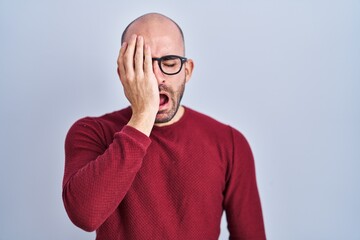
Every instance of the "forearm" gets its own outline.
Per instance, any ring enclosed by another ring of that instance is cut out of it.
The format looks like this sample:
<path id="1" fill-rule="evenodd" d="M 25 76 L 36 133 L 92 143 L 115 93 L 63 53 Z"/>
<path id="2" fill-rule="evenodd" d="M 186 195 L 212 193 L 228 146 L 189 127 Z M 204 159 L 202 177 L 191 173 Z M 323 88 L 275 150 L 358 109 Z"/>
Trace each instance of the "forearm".
<path id="1" fill-rule="evenodd" d="M 84 164 L 82 159 L 90 159 L 91 152 L 78 149 L 70 149 L 81 154 L 68 154 L 65 166 L 65 172 L 67 173 L 64 178 L 63 193 L 63 199 L 66 210 L 73 223 L 79 227 L 87 231 L 94 231 L 112 214 L 125 196 L 142 164 L 143 157 L 145 156 L 147 145 L 140 144 L 137 140 L 127 134 L 121 132 L 115 134 L 114 139 L 105 152 Z M 75 143 L 81 147 L 82 142 Z M 82 167 L 77 163 L 81 162 Z"/>

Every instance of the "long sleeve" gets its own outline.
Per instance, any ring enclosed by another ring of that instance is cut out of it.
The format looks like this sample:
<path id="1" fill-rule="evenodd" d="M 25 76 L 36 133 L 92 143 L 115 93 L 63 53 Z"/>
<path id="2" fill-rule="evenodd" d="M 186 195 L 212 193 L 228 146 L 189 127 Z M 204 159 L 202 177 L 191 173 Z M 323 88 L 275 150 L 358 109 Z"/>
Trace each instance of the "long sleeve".
<path id="1" fill-rule="evenodd" d="M 230 240 L 262 240 L 266 239 L 263 219 L 261 205 L 256 181 L 254 159 L 249 145 L 245 138 L 236 130 L 232 129 L 233 143 L 232 161 L 230 162 L 229 171 L 229 175 L 226 187 L 224 203 L 230 235 Z"/>
<path id="2" fill-rule="evenodd" d="M 69 217 L 75 225 L 87 231 L 94 231 L 114 212 L 128 191 L 138 171 L 142 165 L 142 161 L 151 142 L 149 138 L 135 129 L 128 126 L 123 127 L 120 131 L 111 136 L 113 139 L 107 143 L 104 131 L 99 123 L 95 120 L 89 118 L 85 118 L 77 122 L 70 128 L 65 141 L 65 170 L 63 182 L 63 200 L 65 208 Z"/>

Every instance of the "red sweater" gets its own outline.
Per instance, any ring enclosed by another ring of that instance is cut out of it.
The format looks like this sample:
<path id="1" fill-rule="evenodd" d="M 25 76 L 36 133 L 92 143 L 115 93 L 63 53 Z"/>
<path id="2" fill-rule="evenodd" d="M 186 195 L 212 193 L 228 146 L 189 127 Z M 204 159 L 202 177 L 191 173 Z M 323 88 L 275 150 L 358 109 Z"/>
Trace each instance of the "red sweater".
<path id="1" fill-rule="evenodd" d="M 255 240 L 265 239 L 265 233 L 260 202 L 256 182 L 253 156 L 246 140 L 240 133 L 231 127 L 220 123 L 187 107 L 182 118 L 173 125 L 162 127 L 154 127 L 149 138 L 137 130 L 126 125 L 131 116 L 131 109 L 127 108 L 96 118 L 84 118 L 76 122 L 69 131 L 65 143 L 65 171 L 63 183 L 63 200 L 67 213 L 74 224 L 87 231 L 96 231 L 96 240 L 135 239 L 152 239 L 210 240 L 219 238 L 221 217 L 224 209 L 226 213 L 230 239 Z"/>

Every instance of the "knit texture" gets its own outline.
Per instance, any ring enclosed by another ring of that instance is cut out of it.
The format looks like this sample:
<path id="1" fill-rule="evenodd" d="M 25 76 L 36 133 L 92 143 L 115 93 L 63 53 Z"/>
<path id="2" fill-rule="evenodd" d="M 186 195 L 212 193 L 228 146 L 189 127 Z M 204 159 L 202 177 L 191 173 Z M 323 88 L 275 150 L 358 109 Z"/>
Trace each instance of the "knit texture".
<path id="1" fill-rule="evenodd" d="M 65 140 L 65 170 L 63 182 L 63 198 L 65 209 L 73 223 L 86 231 L 96 231 L 96 240 L 133 240 L 157 239 L 206 240 L 219 239 L 222 212 L 226 210 L 230 239 L 253 240 L 265 240 L 265 233 L 261 208 L 255 174 L 254 160 L 248 143 L 241 133 L 229 126 L 220 123 L 187 107 L 182 118 L 174 124 L 163 127 L 154 127 L 149 138 L 135 129 L 126 125 L 131 116 L 131 107 L 99 117 L 89 117 L 78 120 L 70 129 Z"/>

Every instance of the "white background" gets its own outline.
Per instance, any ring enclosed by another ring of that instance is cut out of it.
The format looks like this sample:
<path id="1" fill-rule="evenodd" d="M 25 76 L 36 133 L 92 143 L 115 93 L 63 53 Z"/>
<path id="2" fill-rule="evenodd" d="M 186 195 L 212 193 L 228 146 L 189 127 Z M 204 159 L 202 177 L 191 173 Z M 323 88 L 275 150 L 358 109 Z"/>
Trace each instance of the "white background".
<path id="1" fill-rule="evenodd" d="M 74 121 L 85 116 L 96 116 L 128 106 L 116 73 L 116 64 L 121 34 L 125 26 L 136 17 L 148 12 L 160 12 L 171 17 L 181 25 L 186 37 L 187 57 L 193 58 L 196 64 L 194 74 L 185 91 L 184 104 L 209 115 L 240 130 L 248 138 L 255 156 L 258 182 L 263 208 L 268 239 L 275 240 L 360 240 L 360 96 L 360 0 L 302 0 L 202 1 L 139 1 L 31 0 L 0 0 L 0 240 L 28 239 L 33 240 L 94 239 L 94 233 L 86 233 L 74 226 L 67 217 L 61 200 L 61 186 L 64 164 L 63 144 L 67 130 Z M 226 222 L 222 223 L 221 239 L 227 239 Z"/>

